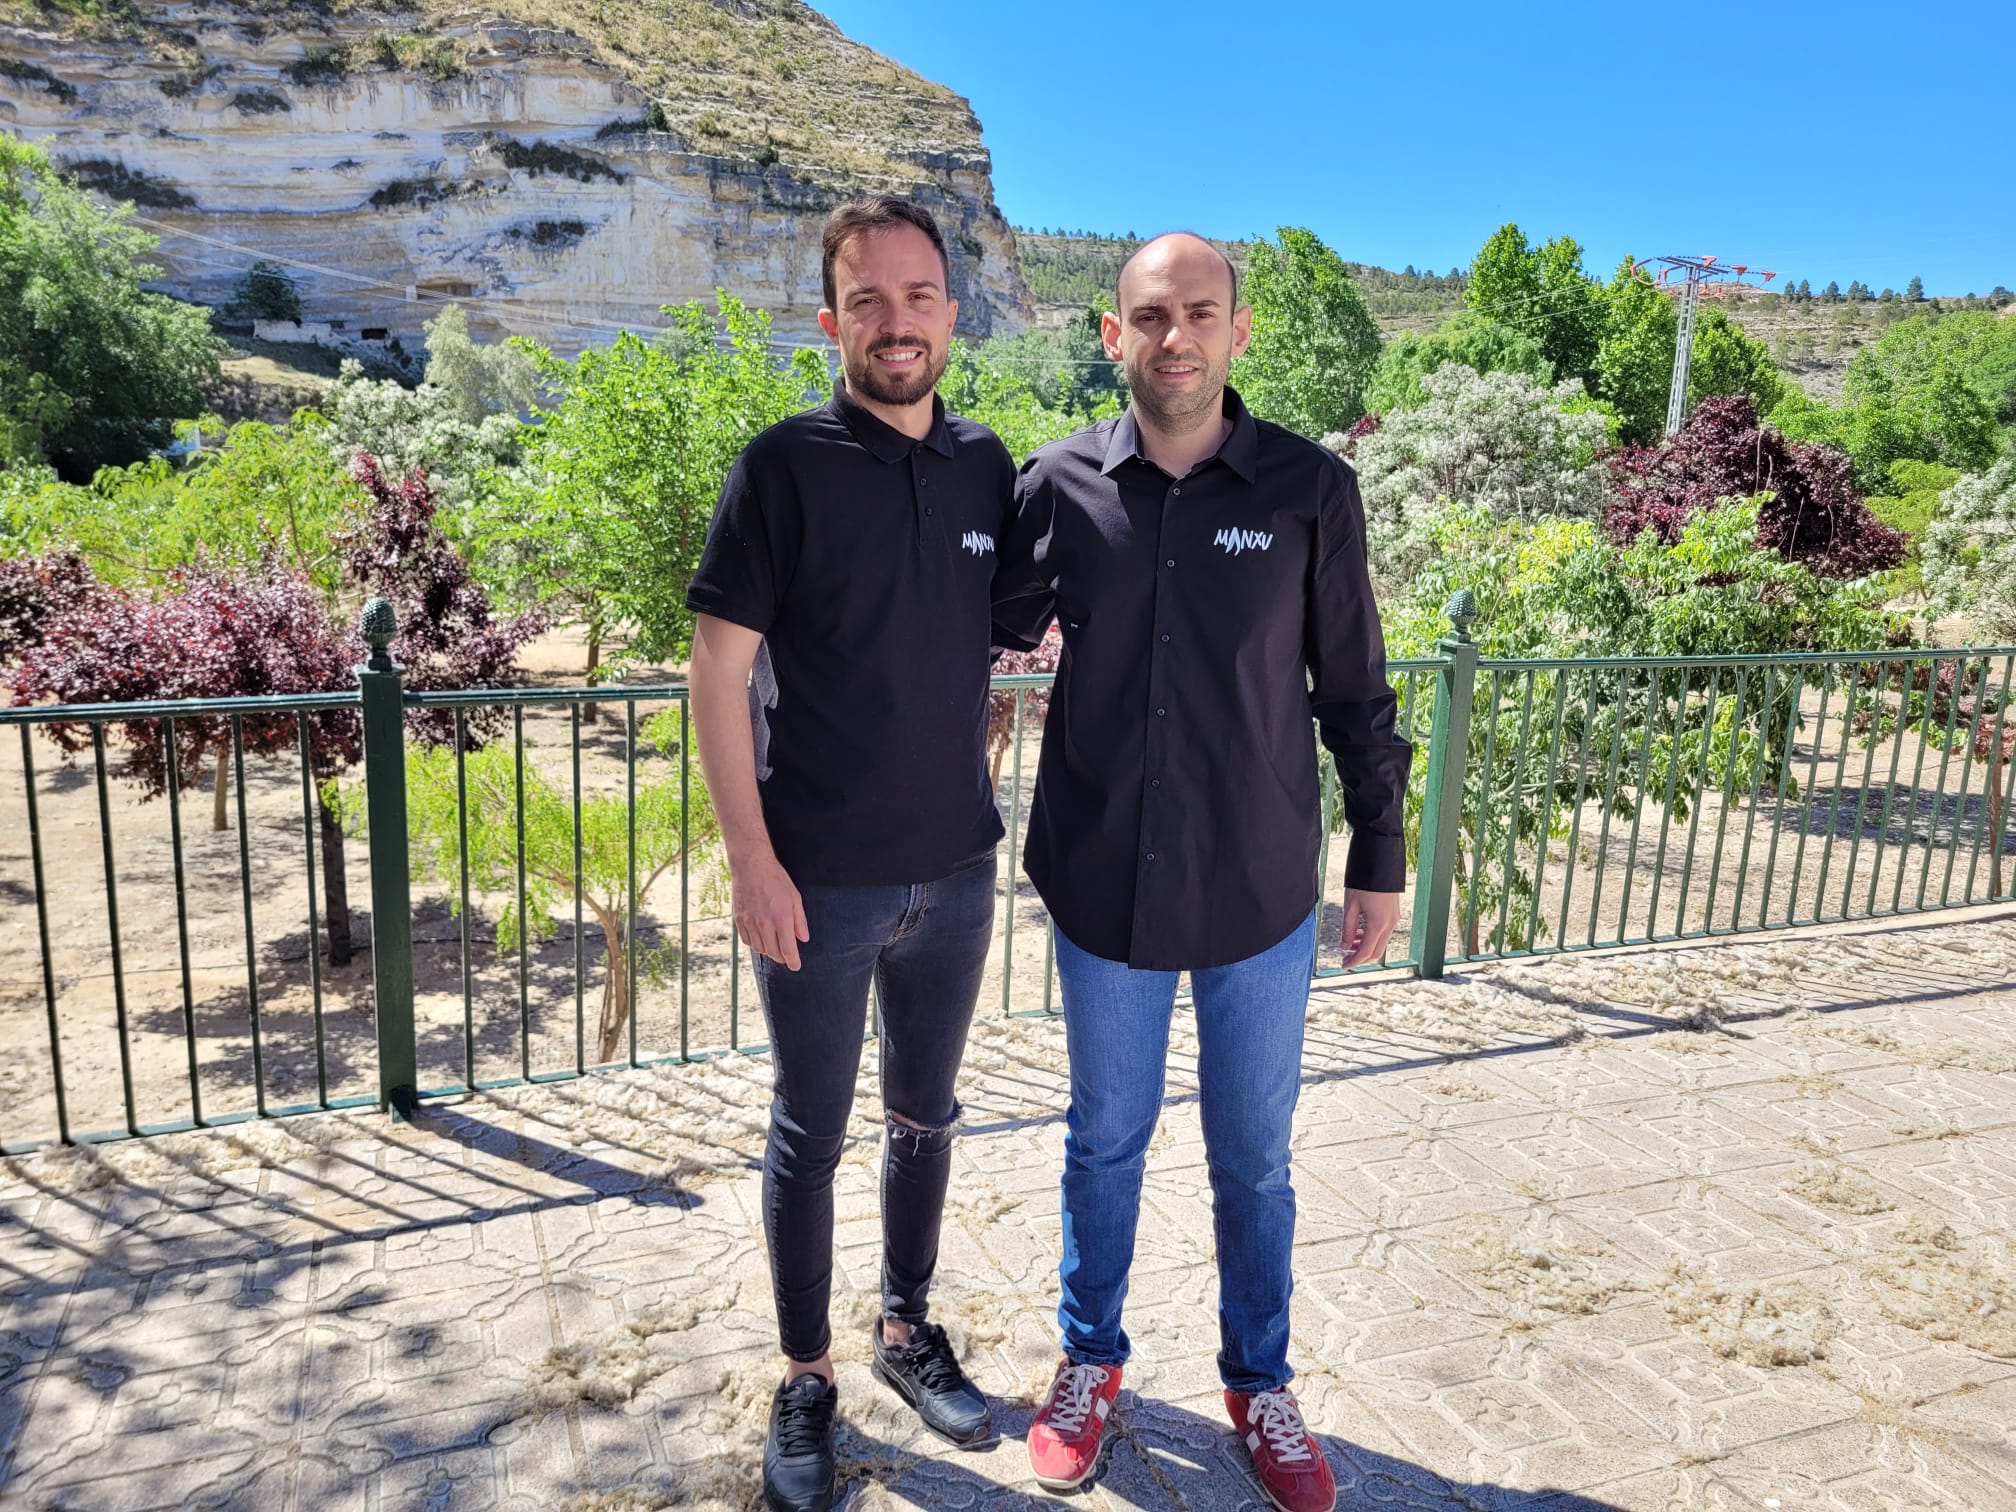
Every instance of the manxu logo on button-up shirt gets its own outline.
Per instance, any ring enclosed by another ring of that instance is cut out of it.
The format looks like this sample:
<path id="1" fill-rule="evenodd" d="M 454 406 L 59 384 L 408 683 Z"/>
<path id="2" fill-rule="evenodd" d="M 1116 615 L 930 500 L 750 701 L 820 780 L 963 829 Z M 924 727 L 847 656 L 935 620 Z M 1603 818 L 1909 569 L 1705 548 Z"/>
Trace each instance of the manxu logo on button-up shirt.
<path id="1" fill-rule="evenodd" d="M 1335 758 L 1353 836 L 1345 873 L 1347 886 L 1398 892 L 1406 879 L 1402 815 L 1411 748 L 1395 734 L 1396 699 L 1386 679 L 1383 638 L 1367 569 L 1362 505 L 1350 467 L 1312 442 L 1251 416 L 1231 388 L 1223 396 L 1232 430 L 1218 453 L 1178 480 L 1146 460 L 1131 412 L 1038 450 L 1021 469 L 1015 522 L 1001 536 L 994 605 L 997 638 L 1034 645 L 1054 614 L 1062 623 L 1066 653 L 1048 714 L 1024 864 L 1064 936 L 1089 953 L 1149 970 L 1205 969 L 1248 958 L 1281 942 L 1314 906 L 1320 829 L 1315 724 Z"/>

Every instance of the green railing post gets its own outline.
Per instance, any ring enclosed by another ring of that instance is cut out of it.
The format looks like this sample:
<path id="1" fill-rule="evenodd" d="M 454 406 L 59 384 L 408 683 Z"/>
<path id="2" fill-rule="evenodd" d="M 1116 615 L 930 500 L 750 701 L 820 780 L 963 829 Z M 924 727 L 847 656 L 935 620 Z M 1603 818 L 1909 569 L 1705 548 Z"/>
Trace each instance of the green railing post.
<path id="1" fill-rule="evenodd" d="M 1410 949 L 1417 977 L 1438 980 L 1443 974 L 1467 765 L 1468 745 L 1478 652 L 1469 632 L 1478 612 L 1475 597 L 1467 590 L 1458 590 L 1446 609 L 1454 629 L 1438 646 L 1449 661 L 1438 673 L 1430 736 L 1423 809 L 1417 857 Z"/>
<path id="2" fill-rule="evenodd" d="M 372 599 L 364 609 L 361 628 L 371 656 L 357 671 L 361 687 L 372 909 L 372 938 L 380 1107 L 402 1121 L 411 1117 L 417 1105 L 417 1059 L 414 1018 L 414 982 L 409 873 L 402 668 L 394 662 L 388 649 L 398 630 L 393 608 L 385 599 Z"/>

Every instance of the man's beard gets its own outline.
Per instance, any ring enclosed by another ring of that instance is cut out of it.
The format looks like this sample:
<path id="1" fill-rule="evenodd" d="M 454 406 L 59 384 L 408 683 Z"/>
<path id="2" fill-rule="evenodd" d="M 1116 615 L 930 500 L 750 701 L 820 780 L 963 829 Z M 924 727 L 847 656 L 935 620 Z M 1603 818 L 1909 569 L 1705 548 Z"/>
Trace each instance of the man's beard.
<path id="1" fill-rule="evenodd" d="M 1169 435 L 1184 435 L 1213 419 L 1229 374 L 1231 355 L 1229 351 L 1217 362 L 1202 361 L 1204 381 L 1188 394 L 1171 394 L 1166 401 L 1154 388 L 1153 367 L 1162 359 L 1159 353 L 1140 364 L 1129 363 L 1126 370 L 1132 403 L 1155 428 Z"/>
<path id="2" fill-rule="evenodd" d="M 906 406 L 926 397 L 934 390 L 945 369 L 945 358 L 926 343 L 916 338 L 884 338 L 871 345 L 859 366 L 848 364 L 846 370 L 848 388 L 856 394 L 891 406 Z M 875 361 L 876 354 L 891 350 L 915 350 L 921 355 L 908 371 L 892 372 Z"/>

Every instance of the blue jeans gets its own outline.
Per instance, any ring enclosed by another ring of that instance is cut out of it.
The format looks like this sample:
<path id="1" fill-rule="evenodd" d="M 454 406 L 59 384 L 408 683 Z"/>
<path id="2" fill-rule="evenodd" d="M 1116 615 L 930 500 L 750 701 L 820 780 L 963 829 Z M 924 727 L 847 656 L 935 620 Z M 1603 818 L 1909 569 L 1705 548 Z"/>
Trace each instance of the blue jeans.
<path id="1" fill-rule="evenodd" d="M 794 1361 L 814 1361 L 828 1351 L 834 1227 L 832 1185 L 853 1105 L 871 978 L 881 995 L 880 1067 L 886 1129 L 881 1191 L 884 1249 L 881 1308 L 888 1316 L 912 1324 L 925 1321 L 951 1161 L 952 1134 L 959 1112 L 954 1090 L 992 933 L 997 858 L 990 852 L 940 879 L 908 886 L 805 886 L 800 890 L 811 939 L 800 946 L 801 969 L 794 973 L 758 954 L 754 967 L 771 1038 L 774 1094 L 763 1176 L 763 1211 L 782 1349 Z"/>
<path id="2" fill-rule="evenodd" d="M 1314 962 L 1314 914 L 1277 945 L 1237 963 L 1192 973 L 1199 1056 L 1202 1124 L 1212 1191 L 1219 1274 L 1220 1375 L 1227 1388 L 1248 1393 L 1286 1386 L 1295 1201 L 1289 1175 L 1291 1129 L 1299 1092 L 1304 1020 Z M 1063 1244 L 1059 1317 L 1064 1353 L 1076 1363 L 1125 1364 L 1131 1349 L 1120 1319 L 1135 1243 L 1146 1149 L 1162 1111 L 1165 1064 L 1178 972 L 1139 970 L 1085 952 L 1055 931 L 1056 957 L 1067 1031 L 1071 1086 L 1062 1188 Z"/>

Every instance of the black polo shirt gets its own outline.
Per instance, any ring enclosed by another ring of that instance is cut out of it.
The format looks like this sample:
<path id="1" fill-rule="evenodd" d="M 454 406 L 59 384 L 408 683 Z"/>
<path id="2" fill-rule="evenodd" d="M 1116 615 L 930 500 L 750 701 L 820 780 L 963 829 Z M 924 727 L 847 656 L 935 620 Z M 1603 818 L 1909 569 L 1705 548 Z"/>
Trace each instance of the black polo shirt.
<path id="1" fill-rule="evenodd" d="M 842 387 L 828 404 L 775 425 L 751 441 L 729 474 L 687 602 L 688 607 L 764 634 L 751 690 L 760 796 L 770 838 L 780 862 L 798 884 L 881 885 L 933 881 L 992 848 L 1003 834 L 984 760 L 991 650 L 989 600 L 997 542 L 1013 507 L 1014 461 L 990 429 L 934 409 L 934 427 L 920 443 L 889 426 L 847 395 Z"/>
<path id="2" fill-rule="evenodd" d="M 1386 680 L 1383 637 L 1367 569 L 1362 506 L 1353 471 L 1331 452 L 1249 413 L 1228 387 L 1229 436 L 1216 454 L 1179 480 L 1144 459 L 1132 411 L 1035 451 L 1023 468 L 996 583 L 996 639 L 1031 645 L 1056 613 L 1064 646 L 1044 735 L 1024 866 L 1066 937 L 1092 954 L 1149 970 L 1203 969 L 1243 960 L 1280 942 L 1315 906 L 1320 825 L 1314 722 L 1335 759 L 1352 834 L 1346 885 L 1398 892 L 1406 879 L 1402 818 L 1411 748 L 1395 734 L 1396 699 Z"/>

